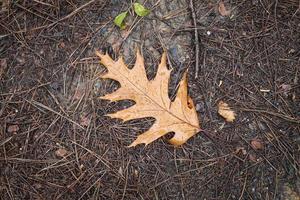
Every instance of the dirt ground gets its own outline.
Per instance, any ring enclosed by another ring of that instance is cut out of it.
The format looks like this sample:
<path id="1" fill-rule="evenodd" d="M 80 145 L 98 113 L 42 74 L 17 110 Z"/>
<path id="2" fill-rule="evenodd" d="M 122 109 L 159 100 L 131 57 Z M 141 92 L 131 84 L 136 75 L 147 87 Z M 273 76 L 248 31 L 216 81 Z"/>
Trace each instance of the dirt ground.
<path id="1" fill-rule="evenodd" d="M 246 200 L 273 199 L 300 199 L 299 161 L 300 157 L 300 0 L 224 0 L 225 8 L 231 13 L 223 17 L 218 10 L 219 0 L 158 0 L 139 1 L 152 11 L 148 16 L 141 18 L 136 16 L 132 10 L 132 1 L 110 0 L 46 0 L 2 0 L 0 26 L 0 199 L 192 199 L 242 199 Z M 196 106 L 202 130 L 183 146 L 176 148 L 166 142 L 167 135 L 147 146 L 126 148 L 140 133 L 149 128 L 155 119 L 151 118 L 123 122 L 104 115 L 133 105 L 131 101 L 111 102 L 99 99 L 103 95 L 120 87 L 115 81 L 99 79 L 104 70 L 95 55 L 95 50 L 107 51 L 114 59 L 123 54 L 129 67 L 133 65 L 135 48 L 141 48 L 145 59 L 148 78 L 153 78 L 162 52 L 167 49 L 169 67 L 174 69 L 171 76 L 169 96 L 174 99 L 176 88 L 184 71 L 188 70 L 189 92 Z M 217 112 L 217 105 L 221 100 L 229 104 L 237 115 L 233 123 L 226 122 Z M 113 24 L 114 17 L 125 10 L 129 11 L 126 30 L 121 30 Z"/>

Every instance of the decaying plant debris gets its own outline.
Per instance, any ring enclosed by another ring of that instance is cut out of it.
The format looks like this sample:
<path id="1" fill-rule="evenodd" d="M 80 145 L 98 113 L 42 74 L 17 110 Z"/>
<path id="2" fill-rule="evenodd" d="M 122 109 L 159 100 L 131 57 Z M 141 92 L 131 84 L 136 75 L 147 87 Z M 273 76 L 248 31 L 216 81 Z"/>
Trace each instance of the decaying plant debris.
<path id="1" fill-rule="evenodd" d="M 0 197 L 5 199 L 291 199 L 299 195 L 299 114 L 300 110 L 299 63 L 299 19 L 299 0 L 260 1 L 222 0 L 230 15 L 222 16 L 219 10 L 219 0 L 151 0 L 139 2 L 151 11 L 147 16 L 137 17 L 131 8 L 133 1 L 80 0 L 56 1 L 31 0 L 5 1 L 0 10 Z M 139 136 L 153 126 L 154 118 L 135 119 L 128 121 L 106 117 L 110 113 L 129 109 L 135 102 L 123 100 L 115 102 L 100 99 L 105 95 L 115 93 L 120 87 L 117 81 L 98 78 L 106 72 L 95 53 L 95 49 L 107 52 L 114 60 L 123 54 L 126 65 L 131 69 L 135 62 L 135 49 L 138 45 L 142 50 L 147 78 L 151 81 L 155 78 L 162 54 L 166 49 L 170 73 L 168 98 L 175 100 L 184 72 L 188 72 L 188 92 L 193 100 L 201 126 L 202 132 L 193 136 L 183 145 L 177 148 L 167 142 L 175 133 L 169 133 L 147 146 L 139 145 L 134 148 L 126 147 Z M 218 113 L 218 104 L 222 99 L 238 114 L 233 123 L 226 122 Z M 126 27 L 122 30 L 113 23 L 114 18 L 123 11 L 130 12 L 126 18 Z M 197 74 L 195 68 L 196 57 L 198 65 Z"/>

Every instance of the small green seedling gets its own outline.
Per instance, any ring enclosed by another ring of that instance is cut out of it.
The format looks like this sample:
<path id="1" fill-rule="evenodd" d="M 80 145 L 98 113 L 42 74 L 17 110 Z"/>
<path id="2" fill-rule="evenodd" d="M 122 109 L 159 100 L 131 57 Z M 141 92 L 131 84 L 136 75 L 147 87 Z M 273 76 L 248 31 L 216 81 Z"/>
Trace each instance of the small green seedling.
<path id="1" fill-rule="evenodd" d="M 135 12 L 138 16 L 143 17 L 149 14 L 150 12 L 150 10 L 146 8 L 142 5 L 139 3 L 135 3 L 133 4 L 134 10 Z"/>
<path id="2" fill-rule="evenodd" d="M 125 21 L 124 21 L 127 15 L 128 11 L 124 11 L 126 12 L 121 12 L 120 14 L 115 17 L 114 21 L 115 25 L 116 25 L 122 30 L 126 28 L 126 26 Z M 148 15 L 151 11 L 143 6 L 142 4 L 138 3 L 134 3 L 133 6 L 134 11 L 138 16 L 143 17 Z"/>
<path id="3" fill-rule="evenodd" d="M 124 19 L 125 19 L 127 15 L 127 11 L 125 12 L 123 12 L 116 16 L 114 20 L 114 23 L 119 27 L 121 28 L 119 29 L 123 29 L 122 30 L 126 28 L 126 23 L 125 25 Z"/>

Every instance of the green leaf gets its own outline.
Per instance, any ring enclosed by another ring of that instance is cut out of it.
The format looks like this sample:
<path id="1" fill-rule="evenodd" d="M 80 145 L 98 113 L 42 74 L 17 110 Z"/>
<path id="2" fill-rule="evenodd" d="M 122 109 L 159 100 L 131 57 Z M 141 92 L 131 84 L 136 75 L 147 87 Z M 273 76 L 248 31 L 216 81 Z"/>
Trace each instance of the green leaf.
<path id="1" fill-rule="evenodd" d="M 137 15 L 142 17 L 148 15 L 150 12 L 150 10 L 146 8 L 142 5 L 139 3 L 134 3 L 134 10 Z"/>
<path id="2" fill-rule="evenodd" d="M 115 17 L 114 22 L 116 25 L 122 29 L 125 29 L 126 26 L 124 20 L 125 19 L 127 15 L 127 11 L 125 12 L 123 12 L 118 15 Z"/>

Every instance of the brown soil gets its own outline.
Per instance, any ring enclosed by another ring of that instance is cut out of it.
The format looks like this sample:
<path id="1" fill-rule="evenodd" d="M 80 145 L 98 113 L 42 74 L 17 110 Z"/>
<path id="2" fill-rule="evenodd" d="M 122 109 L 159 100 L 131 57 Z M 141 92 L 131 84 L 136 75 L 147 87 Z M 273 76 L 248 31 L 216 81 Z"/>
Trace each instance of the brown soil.
<path id="1" fill-rule="evenodd" d="M 296 0 L 254 0 L 250 1 L 234 0 L 224 0 L 225 6 L 231 12 L 229 16 L 221 16 L 218 10 L 218 0 L 194 0 L 191 7 L 190 1 L 176 0 L 146 1 L 145 5 L 152 10 L 150 15 L 143 18 L 137 18 L 130 9 L 131 1 L 83 0 L 60 1 L 56 0 L 42 1 L 6 1 L 1 5 L 0 36 L 0 199 L 209 199 L 299 199 L 300 187 L 299 171 L 300 117 L 300 2 Z M 170 86 L 170 98 L 174 98 L 177 86 L 183 71 L 189 70 L 189 92 L 194 101 L 203 130 L 181 147 L 175 148 L 166 142 L 166 138 L 162 138 L 145 147 L 127 148 L 137 135 L 151 126 L 154 119 L 150 118 L 125 122 L 104 115 L 133 105 L 131 101 L 111 102 L 100 100 L 99 96 L 118 89 L 118 82 L 98 79 L 105 68 L 99 64 L 94 52 L 97 48 L 115 57 L 123 54 L 129 67 L 134 61 L 135 48 L 140 48 L 145 56 L 149 80 L 154 77 L 159 58 L 164 49 L 168 52 L 169 67 L 173 69 Z M 231 124 L 217 114 L 217 105 L 220 100 L 228 103 L 237 114 L 237 119 Z M 131 15 L 126 19 L 127 29 L 122 31 L 111 22 L 117 14 L 129 9 Z M 198 55 L 200 71 L 196 74 L 196 59 Z"/>

